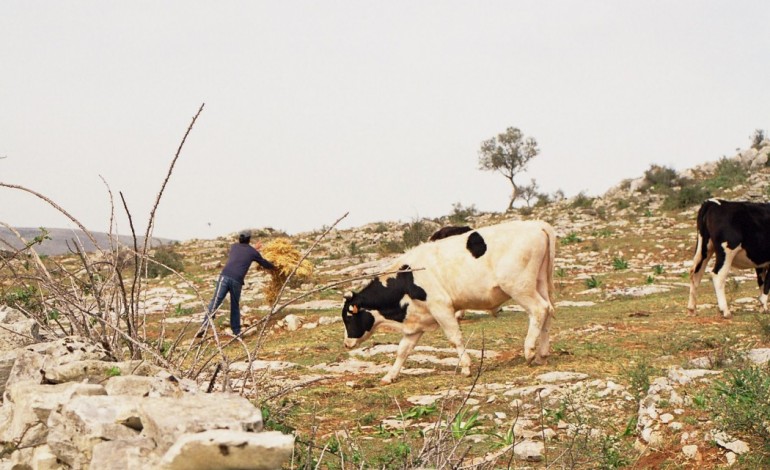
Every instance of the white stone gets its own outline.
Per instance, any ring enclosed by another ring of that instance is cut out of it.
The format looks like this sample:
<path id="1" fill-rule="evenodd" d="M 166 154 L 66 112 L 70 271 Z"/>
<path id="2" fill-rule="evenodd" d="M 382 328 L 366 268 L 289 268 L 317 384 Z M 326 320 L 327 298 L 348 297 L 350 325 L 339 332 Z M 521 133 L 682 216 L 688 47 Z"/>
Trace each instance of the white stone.
<path id="1" fill-rule="evenodd" d="M 683 369 L 680 367 L 675 366 L 668 369 L 670 370 L 668 374 L 669 379 L 682 385 L 690 383 L 694 380 L 712 375 L 720 374 L 720 372 L 716 371 L 701 369 Z"/>
<path id="2" fill-rule="evenodd" d="M 302 323 L 301 318 L 293 314 L 289 314 L 282 320 L 285 324 L 288 331 L 297 331 L 301 327 Z"/>
<path id="3" fill-rule="evenodd" d="M 673 421 L 674 417 L 673 415 L 669 413 L 665 413 L 665 414 L 660 415 L 660 420 L 662 423 L 667 424 Z"/>
<path id="4" fill-rule="evenodd" d="M 682 447 L 682 452 L 687 459 L 697 459 L 697 457 L 699 453 L 698 446 L 696 445 L 687 445 Z"/>
<path id="5" fill-rule="evenodd" d="M 568 381 L 577 381 L 586 379 L 588 376 L 587 374 L 575 372 L 569 372 L 555 371 L 539 375 L 536 377 L 539 381 L 547 383 L 561 382 Z"/>
<path id="6" fill-rule="evenodd" d="M 544 443 L 539 441 L 525 440 L 514 445 L 514 454 L 518 459 L 533 462 L 538 462 L 543 459 Z"/>
<path id="7" fill-rule="evenodd" d="M 750 450 L 749 445 L 745 442 L 740 440 L 724 441 L 718 438 L 716 441 L 718 445 L 728 450 L 733 452 L 738 455 L 741 455 L 749 452 Z"/>
<path id="8" fill-rule="evenodd" d="M 273 431 L 254 433 L 225 430 L 212 430 L 199 433 L 182 435 L 161 459 L 161 469 L 166 470 L 204 470 L 218 468 L 262 470 L 272 470 L 281 468 L 290 459 L 294 446 L 294 437 Z"/>
<path id="9" fill-rule="evenodd" d="M 215 429 L 227 429 L 237 431 L 259 431 L 263 428 L 261 411 L 245 398 L 237 395 L 220 393 L 216 394 L 202 394 L 188 397 L 184 400 L 163 397 L 143 399 L 139 405 L 140 420 L 144 426 L 143 435 L 154 438 L 160 452 L 165 452 L 183 434 L 200 432 Z"/>
<path id="10" fill-rule="evenodd" d="M 60 410 L 52 412 L 48 421 L 49 430 L 47 443 L 60 460 L 75 468 L 82 468 L 90 461 L 94 445 L 102 442 L 123 440 L 132 441 L 140 438 L 141 421 L 136 407 L 143 397 L 129 396 L 76 396 L 62 406 Z M 78 430 L 74 435 L 72 430 Z"/>
<path id="11" fill-rule="evenodd" d="M 751 362 L 758 364 L 764 364 L 770 361 L 770 348 L 756 348 L 758 349 L 753 349 L 748 352 L 747 357 Z"/>

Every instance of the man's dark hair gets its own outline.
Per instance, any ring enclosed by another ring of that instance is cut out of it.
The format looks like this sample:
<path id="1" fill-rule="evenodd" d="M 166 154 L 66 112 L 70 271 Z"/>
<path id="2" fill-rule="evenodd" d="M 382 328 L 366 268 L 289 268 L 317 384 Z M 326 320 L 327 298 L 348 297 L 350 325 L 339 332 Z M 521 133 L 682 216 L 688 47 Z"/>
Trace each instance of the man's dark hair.
<path id="1" fill-rule="evenodd" d="M 249 230 L 244 230 L 239 233 L 239 243 L 249 243 L 250 241 L 251 235 L 251 231 Z"/>

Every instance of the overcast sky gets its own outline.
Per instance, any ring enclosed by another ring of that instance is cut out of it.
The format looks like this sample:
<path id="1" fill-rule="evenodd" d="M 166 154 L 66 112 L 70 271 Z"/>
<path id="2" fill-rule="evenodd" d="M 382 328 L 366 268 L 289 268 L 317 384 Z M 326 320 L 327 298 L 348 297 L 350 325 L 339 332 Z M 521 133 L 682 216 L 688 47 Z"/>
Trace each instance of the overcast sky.
<path id="1" fill-rule="evenodd" d="M 0 3 L 0 182 L 21 185 L 45 194 L 94 231 L 107 231 L 111 205 L 105 180 L 115 199 L 119 232 L 130 233 L 118 193 L 123 192 L 139 232 L 144 233 L 147 217 L 186 128 L 202 103 L 206 105 L 185 145 L 158 209 L 154 235 L 177 239 L 212 238 L 250 227 L 272 227 L 292 234 L 324 227 L 349 211 L 341 229 L 379 221 L 403 221 L 449 214 L 455 202 L 484 211 L 503 211 L 507 205 L 511 185 L 502 175 L 478 170 L 479 144 L 513 126 L 537 140 L 541 152 L 518 182 L 537 181 L 542 191 L 598 195 L 627 178 L 637 178 L 654 163 L 682 170 L 747 148 L 754 129 L 770 129 L 770 1 L 755 1 L 209 1 L 20 1 Z M 36 197 L 0 187 L 0 221 L 18 227 L 72 227 L 70 223 Z"/>

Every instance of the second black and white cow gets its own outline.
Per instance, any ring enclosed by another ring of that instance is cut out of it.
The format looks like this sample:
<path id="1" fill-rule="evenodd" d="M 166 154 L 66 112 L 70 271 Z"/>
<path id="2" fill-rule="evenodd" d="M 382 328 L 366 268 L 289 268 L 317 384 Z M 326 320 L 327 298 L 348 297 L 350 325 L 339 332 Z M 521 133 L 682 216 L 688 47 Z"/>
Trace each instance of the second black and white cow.
<path id="1" fill-rule="evenodd" d="M 381 379 L 386 384 L 396 379 L 406 359 L 424 332 L 440 327 L 459 355 L 461 372 L 470 376 L 470 362 L 455 313 L 464 309 L 494 310 L 511 298 L 529 313 L 529 328 L 524 344 L 524 356 L 528 363 L 542 363 L 550 352 L 549 328 L 554 314 L 553 299 L 553 271 L 556 239 L 553 227 L 542 221 L 514 221 L 482 228 L 417 246 L 400 257 L 392 270 L 394 274 L 378 276 L 359 292 L 346 294 L 342 314 L 346 332 L 344 346 L 353 349 L 369 338 L 378 327 L 385 325 L 403 333 L 392 369 Z"/>
<path id="2" fill-rule="evenodd" d="M 770 281 L 766 271 L 770 263 L 770 204 L 714 199 L 709 199 L 702 204 L 697 214 L 697 244 L 690 275 L 690 287 L 688 310 L 693 315 L 696 311 L 696 292 L 711 256 L 715 254 L 716 258 L 712 273 L 712 280 L 715 288 L 718 306 L 724 318 L 730 318 L 731 314 L 725 295 L 725 284 L 731 268 L 747 269 L 751 268 L 755 270 L 760 290 L 760 299 L 763 311 L 767 311 L 767 300 L 770 289 Z"/>

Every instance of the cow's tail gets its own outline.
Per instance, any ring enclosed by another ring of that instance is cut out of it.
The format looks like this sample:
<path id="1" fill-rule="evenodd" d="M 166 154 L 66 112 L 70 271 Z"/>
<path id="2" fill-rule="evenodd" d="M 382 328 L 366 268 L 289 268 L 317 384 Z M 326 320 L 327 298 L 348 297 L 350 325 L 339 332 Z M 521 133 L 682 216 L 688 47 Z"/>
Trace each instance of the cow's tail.
<path id="1" fill-rule="evenodd" d="M 700 261 L 692 267 L 694 273 L 701 270 L 701 263 L 704 263 L 708 254 L 708 243 L 710 239 L 710 235 L 706 221 L 706 217 L 709 210 L 715 205 L 719 204 L 718 200 L 710 199 L 703 202 L 699 209 L 696 220 L 697 239 L 696 248 L 696 258 Z"/>
<path id="2" fill-rule="evenodd" d="M 555 234 L 553 232 L 552 228 L 548 227 L 542 229 L 546 237 L 546 256 L 543 263 L 547 273 L 547 279 L 548 299 L 550 306 L 551 314 L 554 314 L 554 290 L 555 292 L 554 283 L 554 268 L 555 262 L 556 240 Z"/>

